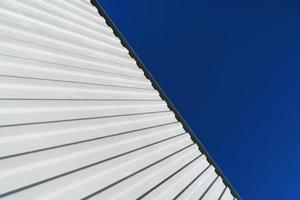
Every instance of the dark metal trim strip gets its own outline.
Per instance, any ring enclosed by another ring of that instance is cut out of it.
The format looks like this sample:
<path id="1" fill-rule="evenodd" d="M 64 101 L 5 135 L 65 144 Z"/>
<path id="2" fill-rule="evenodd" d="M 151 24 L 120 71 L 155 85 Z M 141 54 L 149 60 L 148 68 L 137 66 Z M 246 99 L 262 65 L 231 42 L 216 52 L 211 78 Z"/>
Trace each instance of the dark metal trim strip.
<path id="1" fill-rule="evenodd" d="M 6 159 L 31 154 L 49 150 L 61 148 L 74 145 L 91 142 L 94 141 L 100 140 L 113 137 L 120 136 L 136 132 L 140 131 L 147 130 L 155 128 L 162 127 L 178 123 L 179 122 L 171 122 L 169 123 L 163 124 L 147 127 L 133 130 L 122 132 L 104 136 L 88 139 L 77 141 L 70 143 L 66 143 L 54 146 L 46 147 L 41 149 L 37 149 L 20 153 L 13 154 L 7 155 L 0 157 L 0 161 Z"/>
<path id="2" fill-rule="evenodd" d="M 137 63 L 138 66 L 143 70 L 146 77 L 151 81 L 154 88 L 155 89 L 159 92 L 162 99 L 165 100 L 169 107 L 171 111 L 173 111 L 175 115 L 177 120 L 182 123 L 184 129 L 190 134 L 193 141 L 195 143 L 198 145 L 199 149 L 206 157 L 209 163 L 214 166 L 216 173 L 222 178 L 225 185 L 229 188 L 231 192 L 234 197 L 241 200 L 242 199 L 238 193 L 234 188 L 218 166 L 212 158 L 198 139 L 196 135 L 188 125 L 186 122 L 177 110 L 173 104 L 164 92 L 148 70 L 128 43 L 121 33 L 109 17 L 104 10 L 97 1 L 98 0 L 90 0 L 91 4 L 97 8 L 100 15 L 105 18 L 107 25 L 111 27 L 113 31 L 114 34 L 121 40 L 121 44 L 126 48 L 127 48 L 131 57 L 134 58 Z"/>
<path id="3" fill-rule="evenodd" d="M 48 182 L 56 179 L 61 178 L 68 175 L 73 174 L 82 170 L 87 169 L 100 164 L 129 154 L 155 145 L 158 144 L 162 143 L 166 141 L 171 140 L 175 138 L 177 138 L 183 135 L 188 134 L 186 133 L 182 133 L 180 134 L 166 138 L 162 140 L 140 147 L 136 149 L 130 150 L 130 151 L 119 154 L 112 157 L 107 158 L 103 160 L 98 161 L 82 167 L 66 172 L 62 174 L 59 174 L 53 177 L 47 178 L 43 180 L 35 182 L 25 186 L 0 194 L 0 199 L 4 198 L 5 197 L 22 191 Z M 189 144 L 188 146 L 184 147 L 184 149 L 194 145 L 195 144 Z M 183 150 L 183 149 L 179 150 L 179 151 Z"/>
<path id="4" fill-rule="evenodd" d="M 147 191 L 139 197 L 138 196 L 137 200 L 141 200 L 142 199 L 152 192 L 158 188 L 170 179 L 179 173 L 195 161 L 199 159 L 199 158 L 203 156 L 202 152 L 201 155 L 198 156 L 187 163 L 183 166 L 167 177 L 161 181 L 153 187 Z"/>

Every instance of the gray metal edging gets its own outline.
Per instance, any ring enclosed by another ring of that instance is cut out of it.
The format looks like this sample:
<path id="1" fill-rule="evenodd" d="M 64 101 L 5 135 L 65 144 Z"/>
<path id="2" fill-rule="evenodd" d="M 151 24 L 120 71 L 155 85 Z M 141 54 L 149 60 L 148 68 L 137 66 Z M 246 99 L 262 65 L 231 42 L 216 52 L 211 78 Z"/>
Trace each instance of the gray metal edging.
<path id="1" fill-rule="evenodd" d="M 159 85 L 145 66 L 131 47 L 118 29 L 109 17 L 101 6 L 97 1 L 98 0 L 90 0 L 93 6 L 94 6 L 98 9 L 98 13 L 103 17 L 105 18 L 107 25 L 111 27 L 114 33 L 121 41 L 122 45 L 128 49 L 129 53 L 130 56 L 136 60 L 138 66 L 143 70 L 146 77 L 151 81 L 154 88 L 155 89 L 159 92 L 162 99 L 166 101 L 170 110 L 173 111 L 177 120 L 182 123 L 184 129 L 190 134 L 192 139 L 198 146 L 200 151 L 206 156 L 209 163 L 215 167 L 215 170 L 217 174 L 221 177 L 222 177 L 223 181 L 228 188 L 229 188 L 231 192 L 234 197 L 240 200 L 242 200 L 242 199 L 238 193 L 225 176 L 221 170 L 209 154 L 202 144 L 198 139 L 196 135 L 188 125 L 186 122 L 177 110 L 171 101 L 160 87 Z"/>

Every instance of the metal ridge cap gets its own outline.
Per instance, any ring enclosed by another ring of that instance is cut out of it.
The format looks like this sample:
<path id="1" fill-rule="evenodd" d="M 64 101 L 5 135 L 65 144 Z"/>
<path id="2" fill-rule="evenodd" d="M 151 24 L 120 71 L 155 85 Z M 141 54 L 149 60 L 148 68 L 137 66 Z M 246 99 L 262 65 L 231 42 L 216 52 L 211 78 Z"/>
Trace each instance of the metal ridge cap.
<path id="1" fill-rule="evenodd" d="M 99 14 L 105 19 L 108 26 L 112 28 L 113 32 L 120 40 L 122 45 L 129 51 L 129 55 L 136 61 L 138 66 L 142 69 L 146 77 L 147 78 L 151 81 L 152 85 L 159 93 L 161 97 L 167 104 L 170 110 L 173 111 L 177 120 L 182 123 L 184 129 L 190 134 L 191 138 L 196 145 L 197 143 L 197 145 L 199 149 L 206 157 L 209 163 L 214 167 L 217 174 L 217 175 L 221 177 L 225 185 L 229 188 L 232 195 L 237 199 L 242 200 L 242 198 L 229 181 L 213 159 L 203 145 L 199 140 L 196 135 L 189 126 L 175 107 L 164 91 L 161 88 L 158 83 L 154 78 L 146 67 L 140 59 L 126 40 L 117 27 L 110 18 L 102 7 L 98 2 L 97 0 L 90 0 L 91 4 L 95 7 L 97 8 Z"/>

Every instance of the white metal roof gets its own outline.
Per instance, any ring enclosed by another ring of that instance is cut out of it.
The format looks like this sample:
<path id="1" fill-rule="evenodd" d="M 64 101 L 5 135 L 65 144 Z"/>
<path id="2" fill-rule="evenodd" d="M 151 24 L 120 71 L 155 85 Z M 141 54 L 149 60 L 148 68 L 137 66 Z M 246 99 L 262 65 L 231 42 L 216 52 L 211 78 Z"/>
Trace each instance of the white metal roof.
<path id="1" fill-rule="evenodd" d="M 0 197 L 7 199 L 133 199 L 141 198 L 150 199 L 215 199 L 230 200 L 234 198 L 204 154 L 199 149 L 165 102 L 146 77 L 143 71 L 114 34 L 110 26 L 106 25 L 106 20 L 98 14 L 97 9 L 87 0 L 0 0 Z"/>

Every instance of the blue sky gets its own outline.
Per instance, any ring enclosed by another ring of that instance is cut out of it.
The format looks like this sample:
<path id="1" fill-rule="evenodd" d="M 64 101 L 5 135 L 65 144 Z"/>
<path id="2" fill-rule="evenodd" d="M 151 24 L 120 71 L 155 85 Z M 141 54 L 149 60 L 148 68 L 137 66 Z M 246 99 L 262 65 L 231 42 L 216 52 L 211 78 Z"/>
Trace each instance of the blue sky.
<path id="1" fill-rule="evenodd" d="M 273 1 L 262 0 L 240 1 L 230 0 L 226 1 L 190 0 L 183 1 L 175 0 L 129 0 L 125 1 L 109 0 L 101 0 L 101 4 L 121 31 L 125 37 L 189 124 L 228 178 L 244 199 L 254 200 L 258 199 L 300 199 L 300 46 L 300 2 L 291 0 Z"/>

